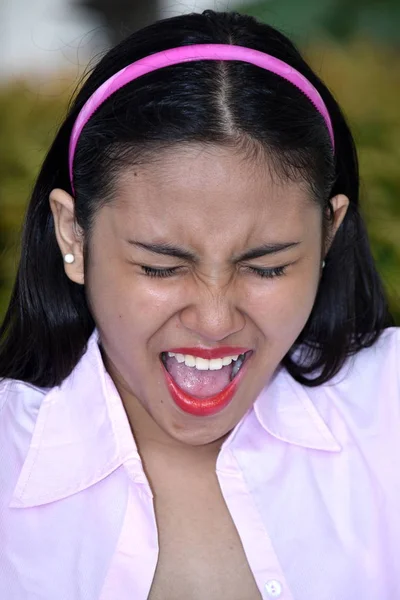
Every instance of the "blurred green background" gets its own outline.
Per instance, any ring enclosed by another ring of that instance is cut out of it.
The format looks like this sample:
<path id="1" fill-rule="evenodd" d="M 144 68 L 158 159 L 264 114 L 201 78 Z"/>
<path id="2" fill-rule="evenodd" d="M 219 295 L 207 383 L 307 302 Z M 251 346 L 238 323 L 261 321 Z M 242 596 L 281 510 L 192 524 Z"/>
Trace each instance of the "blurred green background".
<path id="1" fill-rule="evenodd" d="M 325 81 L 338 99 L 351 125 L 359 151 L 362 183 L 362 211 L 366 220 L 375 258 L 387 289 L 396 322 L 400 325 L 400 48 L 400 0 L 317 0 L 270 0 L 238 6 L 228 6 L 256 16 L 280 28 L 298 44 L 317 72 Z M 41 88 L 27 81 L 13 80 L 2 81 L 0 89 L 0 320 L 6 308 L 17 264 L 20 230 L 26 204 L 35 178 L 46 151 L 66 110 L 73 84 L 66 73 L 63 87 L 58 76 L 54 83 L 47 81 Z M 112 11 L 113 21 L 109 20 L 110 39 L 117 40 L 120 36 L 120 25 L 126 16 L 127 6 L 121 4 L 120 18 L 116 1 Z M 90 0 L 91 9 L 101 11 L 107 23 L 107 7 L 109 14 L 111 5 L 101 1 Z M 140 14 L 140 3 L 133 2 L 132 7 Z M 155 14 L 156 4 L 152 13 L 147 2 L 146 15 Z"/>

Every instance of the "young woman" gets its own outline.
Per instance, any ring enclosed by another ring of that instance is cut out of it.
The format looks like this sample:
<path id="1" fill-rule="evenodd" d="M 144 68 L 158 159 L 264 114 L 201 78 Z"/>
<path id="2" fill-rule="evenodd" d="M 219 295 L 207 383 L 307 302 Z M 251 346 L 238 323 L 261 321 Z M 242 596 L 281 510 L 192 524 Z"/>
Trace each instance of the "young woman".
<path id="1" fill-rule="evenodd" d="M 273 28 L 240 14 L 207 12 L 160 21 L 126 39 L 99 62 L 79 92 L 43 164 L 28 209 L 16 282 L 1 332 L 0 367 L 0 597 L 5 600 L 245 600 L 280 598 L 287 600 L 393 600 L 400 597 L 400 333 L 392 322 L 359 210 L 357 157 L 351 133 L 334 98 L 287 38 Z"/>

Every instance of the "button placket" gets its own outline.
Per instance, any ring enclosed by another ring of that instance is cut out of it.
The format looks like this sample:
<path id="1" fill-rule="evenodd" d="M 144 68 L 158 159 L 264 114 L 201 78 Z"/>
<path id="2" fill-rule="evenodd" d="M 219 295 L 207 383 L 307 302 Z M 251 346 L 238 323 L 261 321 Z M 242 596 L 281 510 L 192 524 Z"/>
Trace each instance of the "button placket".
<path id="1" fill-rule="evenodd" d="M 270 538 L 260 515 L 258 508 L 248 487 L 239 463 L 231 448 L 226 447 L 220 455 L 217 465 L 217 474 L 224 498 L 238 532 L 244 548 L 249 565 L 262 596 L 266 600 L 270 598 L 281 598 L 287 600 L 295 600 L 287 584 Z"/>

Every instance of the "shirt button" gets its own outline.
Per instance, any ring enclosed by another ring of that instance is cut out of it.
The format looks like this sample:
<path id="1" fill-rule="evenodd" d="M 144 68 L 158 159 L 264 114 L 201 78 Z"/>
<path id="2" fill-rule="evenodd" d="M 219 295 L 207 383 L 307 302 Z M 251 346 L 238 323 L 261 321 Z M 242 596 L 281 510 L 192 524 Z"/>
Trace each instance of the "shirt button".
<path id="1" fill-rule="evenodd" d="M 266 591 L 269 597 L 272 598 L 278 598 L 281 596 L 282 592 L 282 587 L 279 581 L 275 580 L 269 580 L 265 585 Z"/>

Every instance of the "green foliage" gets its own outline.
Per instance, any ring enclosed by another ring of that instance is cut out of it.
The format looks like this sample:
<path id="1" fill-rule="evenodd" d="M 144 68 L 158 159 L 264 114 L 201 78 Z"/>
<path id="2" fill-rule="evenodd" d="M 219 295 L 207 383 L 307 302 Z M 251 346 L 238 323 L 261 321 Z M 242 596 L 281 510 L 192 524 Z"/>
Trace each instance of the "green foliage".
<path id="1" fill-rule="evenodd" d="M 23 82 L 13 82 L 0 89 L 0 316 L 4 314 L 16 268 L 20 230 L 26 205 L 33 183 L 45 154 L 56 132 L 57 126 L 66 109 L 67 101 L 66 93 L 53 84 L 44 84 L 41 90 L 36 92 Z"/>
<path id="2" fill-rule="evenodd" d="M 354 132 L 359 149 L 363 195 L 363 210 L 378 266 L 390 294 L 392 308 L 400 325 L 400 168 L 400 112 L 397 107 L 400 94 L 400 72 L 396 53 L 358 41 L 340 47 L 326 43 L 308 44 L 308 57 L 315 68 L 335 93 L 344 108 Z M 0 316 L 4 313 L 16 267 L 18 240 L 24 211 L 35 177 L 67 106 L 67 96 L 71 93 L 47 84 L 44 92 L 36 93 L 21 83 L 13 83 L 0 90 Z"/>
<path id="3" fill-rule="evenodd" d="M 355 37 L 365 35 L 374 40 L 388 42 L 398 46 L 400 39 L 399 33 L 400 25 L 400 0 L 273 0 L 254 0 L 249 5 L 247 2 L 243 11 L 277 27 L 301 44 L 307 41 L 310 36 L 328 36 L 341 41 L 349 41 Z"/>
<path id="4" fill-rule="evenodd" d="M 398 325 L 400 323 L 400 117 L 398 102 L 400 95 L 400 72 L 397 52 L 373 45 L 369 42 L 357 40 L 341 46 L 321 42 L 308 49 L 307 57 L 318 73 L 333 91 L 344 111 L 354 134 L 360 158 L 361 192 L 361 205 L 363 215 L 366 221 L 374 256 L 390 297 L 392 311 Z"/>

